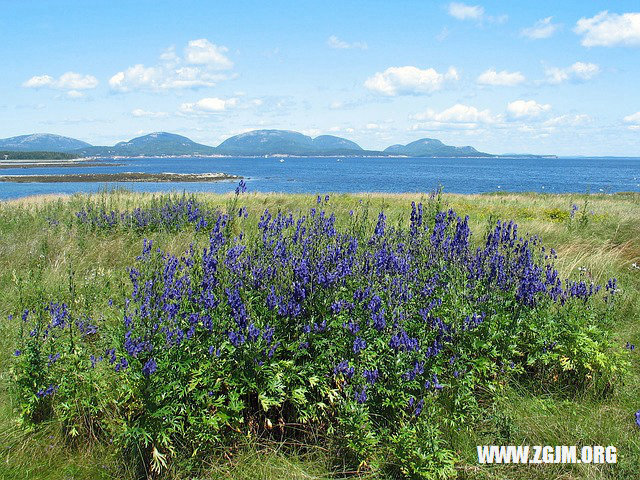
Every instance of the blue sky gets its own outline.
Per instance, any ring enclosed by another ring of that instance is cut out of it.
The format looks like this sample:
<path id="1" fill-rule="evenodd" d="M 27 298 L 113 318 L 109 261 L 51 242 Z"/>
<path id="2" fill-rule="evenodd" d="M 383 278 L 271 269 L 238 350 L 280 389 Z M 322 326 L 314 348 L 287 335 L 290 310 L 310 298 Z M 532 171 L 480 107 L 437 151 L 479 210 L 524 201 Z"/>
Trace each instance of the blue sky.
<path id="1" fill-rule="evenodd" d="M 429 136 L 454 145 L 470 145 L 491 153 L 520 152 L 589 155 L 640 155 L 640 6 L 637 1 L 548 2 L 323 1 L 216 2 L 212 1 L 0 1 L 0 60 L 0 138 L 35 132 L 57 133 L 104 146 L 154 131 L 171 131 L 214 146 L 233 134 L 260 128 L 294 129 L 312 135 L 331 134 L 352 138 L 365 148 L 376 149 Z"/>

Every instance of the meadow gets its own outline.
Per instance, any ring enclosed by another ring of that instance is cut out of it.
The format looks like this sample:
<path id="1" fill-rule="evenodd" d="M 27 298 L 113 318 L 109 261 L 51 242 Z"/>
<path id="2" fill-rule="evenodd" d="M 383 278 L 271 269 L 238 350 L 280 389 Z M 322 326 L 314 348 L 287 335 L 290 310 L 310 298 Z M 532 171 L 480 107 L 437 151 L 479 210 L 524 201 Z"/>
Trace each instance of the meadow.
<path id="1" fill-rule="evenodd" d="M 0 203 L 0 477 L 9 479 L 182 478 L 463 478 L 467 479 L 534 478 L 635 479 L 640 468 L 640 406 L 638 361 L 640 298 L 640 194 L 561 195 L 496 193 L 483 195 L 425 194 L 296 195 L 245 193 L 240 185 L 235 194 L 151 195 L 119 190 L 90 195 L 32 197 Z M 478 465 L 476 444 L 520 445 L 616 445 L 617 465 Z"/>

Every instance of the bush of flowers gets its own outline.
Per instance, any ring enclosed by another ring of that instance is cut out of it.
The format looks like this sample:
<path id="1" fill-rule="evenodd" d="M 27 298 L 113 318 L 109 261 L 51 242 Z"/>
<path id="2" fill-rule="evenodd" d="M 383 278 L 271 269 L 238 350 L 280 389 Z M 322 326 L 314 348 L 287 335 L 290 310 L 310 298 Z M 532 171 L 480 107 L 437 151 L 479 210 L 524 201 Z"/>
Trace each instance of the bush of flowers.
<path id="1" fill-rule="evenodd" d="M 328 197 L 322 198 L 305 215 L 266 211 L 255 220 L 236 207 L 206 223 L 210 233 L 206 248 L 192 247 L 180 257 L 166 253 L 146 239 L 135 265 L 130 268 L 131 294 L 120 311 L 118 321 L 96 325 L 79 312 L 71 314 L 65 304 L 52 304 L 37 315 L 25 311 L 14 373 L 26 420 L 33 424 L 48 416 L 63 415 L 76 432 L 88 425 L 129 452 L 139 452 L 141 470 L 163 471 L 171 462 L 192 461 L 218 445 L 228 447 L 241 438 L 260 437 L 308 439 L 320 433 L 346 467 L 363 471 L 386 472 L 395 477 L 428 478 L 455 476 L 455 453 L 447 448 L 444 431 L 469 426 L 484 410 L 494 394 L 510 381 L 520 381 L 532 388 L 591 389 L 601 392 L 611 389 L 623 365 L 604 328 L 614 304 L 617 283 L 612 278 L 604 289 L 581 279 L 562 279 L 554 267 L 555 252 L 544 248 L 537 237 L 523 237 L 512 222 L 496 222 L 479 241 L 473 241 L 467 218 L 414 203 L 405 225 L 390 226 L 383 211 L 371 225 L 363 211 L 350 213 L 348 223 L 339 227 Z"/>
<path id="2" fill-rule="evenodd" d="M 212 221 L 216 219 L 219 213 L 211 211 L 204 206 L 192 195 L 184 194 L 180 196 L 163 196 L 159 198 L 154 198 L 148 206 L 125 211 L 118 211 L 110 209 L 105 205 L 99 205 L 89 202 L 76 214 L 77 223 L 82 227 L 90 229 L 107 231 L 119 228 L 140 231 L 154 231 L 158 230 L 173 231 L 181 230 L 188 225 L 193 225 L 196 230 L 206 229 Z"/>

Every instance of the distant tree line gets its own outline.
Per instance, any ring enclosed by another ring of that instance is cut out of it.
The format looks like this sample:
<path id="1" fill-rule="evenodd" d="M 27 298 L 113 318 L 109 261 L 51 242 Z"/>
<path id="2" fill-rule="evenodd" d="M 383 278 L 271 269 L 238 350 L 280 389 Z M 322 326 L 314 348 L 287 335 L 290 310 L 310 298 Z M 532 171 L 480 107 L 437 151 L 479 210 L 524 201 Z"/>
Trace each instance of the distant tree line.
<path id="1" fill-rule="evenodd" d="M 0 160 L 10 159 L 13 160 L 68 160 L 79 158 L 79 155 L 59 152 L 35 151 L 29 151 L 25 152 L 19 151 L 0 151 Z"/>

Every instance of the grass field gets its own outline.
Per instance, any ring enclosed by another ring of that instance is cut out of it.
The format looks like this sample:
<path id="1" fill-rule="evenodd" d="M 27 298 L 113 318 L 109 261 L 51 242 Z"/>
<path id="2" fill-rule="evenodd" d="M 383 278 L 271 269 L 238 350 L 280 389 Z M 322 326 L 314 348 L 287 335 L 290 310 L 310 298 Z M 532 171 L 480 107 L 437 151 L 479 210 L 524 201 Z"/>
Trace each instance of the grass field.
<path id="1" fill-rule="evenodd" d="M 61 425 L 53 421 L 34 429 L 24 428 L 18 423 L 17 405 L 10 392 L 10 370 L 17 331 L 16 322 L 6 320 L 26 302 L 24 296 L 55 298 L 68 290 L 69 271 L 73 272 L 78 293 L 74 300 L 98 318 L 107 298 L 127 294 L 126 271 L 140 253 L 143 238 L 148 238 L 164 250 L 179 255 L 193 242 L 201 247 L 208 239 L 188 228 L 177 232 L 144 232 L 117 229 L 109 233 L 81 229 L 74 215 L 90 202 L 118 210 L 128 210 L 151 203 L 152 195 L 117 191 L 87 196 L 54 196 L 32 197 L 0 203 L 0 479 L 75 479 L 128 478 L 131 474 L 110 445 L 85 439 L 71 444 L 63 437 Z M 628 374 L 604 395 L 596 395 L 588 390 L 547 392 L 515 383 L 505 385 L 487 411 L 487 415 L 470 430 L 445 432 L 448 446 L 457 453 L 457 478 L 480 479 L 635 479 L 640 471 L 640 429 L 635 423 L 634 413 L 640 409 L 640 348 L 625 354 L 630 364 Z M 454 209 L 460 215 L 469 215 L 471 231 L 483 233 L 496 219 L 515 220 L 521 232 L 540 235 L 544 244 L 557 250 L 556 268 L 566 277 L 582 274 L 601 285 L 614 276 L 621 292 L 612 329 L 617 345 L 640 344 L 640 194 L 586 195 L 499 194 L 442 196 L 443 207 Z M 323 441 L 302 445 L 250 440 L 230 454 L 223 451 L 209 454 L 206 478 L 249 479 L 306 479 L 339 478 L 357 474 L 339 469 L 330 459 Z M 478 466 L 476 444 L 529 445 L 615 445 L 618 452 L 618 465 Z M 426 201 L 429 195 L 408 194 L 331 195 L 328 209 L 336 213 L 338 224 L 347 222 L 350 210 L 368 206 L 373 223 L 379 211 L 384 209 L 389 226 L 406 220 L 412 201 Z M 291 212 L 306 211 L 316 203 L 315 195 L 247 194 L 241 200 L 251 218 L 259 218 L 263 210 Z M 234 196 L 202 194 L 197 198 L 210 208 L 224 210 Z M 180 471 L 167 474 L 180 479 Z"/>

